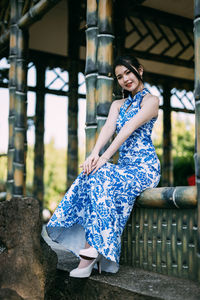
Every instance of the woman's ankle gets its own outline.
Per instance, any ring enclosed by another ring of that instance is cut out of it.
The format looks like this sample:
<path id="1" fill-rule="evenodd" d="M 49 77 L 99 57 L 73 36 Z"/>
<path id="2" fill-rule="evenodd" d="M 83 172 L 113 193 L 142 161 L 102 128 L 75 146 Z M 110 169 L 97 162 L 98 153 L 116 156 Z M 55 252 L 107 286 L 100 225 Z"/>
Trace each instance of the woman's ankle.
<path id="1" fill-rule="evenodd" d="M 82 259 L 82 257 L 79 263 L 78 268 L 81 268 L 79 269 L 87 267 L 92 263 L 94 259 L 89 259 L 91 260 Z"/>

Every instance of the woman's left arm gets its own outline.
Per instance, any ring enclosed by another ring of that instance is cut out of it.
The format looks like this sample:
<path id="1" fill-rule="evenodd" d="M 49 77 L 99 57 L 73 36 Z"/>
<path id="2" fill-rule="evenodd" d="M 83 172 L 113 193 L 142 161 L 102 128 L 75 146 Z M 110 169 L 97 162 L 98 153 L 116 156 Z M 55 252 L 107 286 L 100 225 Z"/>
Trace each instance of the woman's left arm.
<path id="1" fill-rule="evenodd" d="M 107 161 L 108 161 L 124 142 L 135 130 L 152 119 L 153 118 L 157 117 L 158 113 L 159 105 L 159 98 L 148 94 L 143 98 L 140 111 L 130 120 L 122 127 L 118 134 L 110 145 L 100 158 L 98 163 L 95 168 L 93 172 L 94 173 Z"/>

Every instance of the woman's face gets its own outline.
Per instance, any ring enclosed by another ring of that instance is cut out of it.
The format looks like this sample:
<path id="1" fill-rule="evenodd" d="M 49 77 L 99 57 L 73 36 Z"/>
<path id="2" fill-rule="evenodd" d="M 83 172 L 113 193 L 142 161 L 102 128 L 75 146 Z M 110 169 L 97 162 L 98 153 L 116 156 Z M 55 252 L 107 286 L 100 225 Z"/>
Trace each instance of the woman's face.
<path id="1" fill-rule="evenodd" d="M 141 86 L 143 83 L 136 77 L 134 73 L 132 73 L 129 69 L 122 65 L 120 65 L 115 68 L 115 74 L 119 84 L 122 88 L 130 92 L 134 92 L 134 93 L 140 90 Z M 141 76 L 143 72 L 142 68 L 141 70 L 140 68 L 138 72 L 140 76 Z"/>

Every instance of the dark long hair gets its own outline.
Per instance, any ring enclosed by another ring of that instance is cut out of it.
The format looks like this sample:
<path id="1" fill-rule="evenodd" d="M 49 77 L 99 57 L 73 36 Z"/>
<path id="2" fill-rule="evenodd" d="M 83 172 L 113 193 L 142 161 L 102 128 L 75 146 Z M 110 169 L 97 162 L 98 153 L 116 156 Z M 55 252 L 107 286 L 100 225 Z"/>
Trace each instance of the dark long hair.
<path id="1" fill-rule="evenodd" d="M 143 80 L 139 73 L 139 69 L 141 65 L 138 60 L 134 56 L 128 55 L 124 55 L 122 56 L 117 57 L 115 61 L 114 60 L 113 70 L 114 68 L 113 73 L 115 73 L 115 70 L 117 66 L 122 65 L 126 67 L 128 69 L 136 76 L 139 81 L 143 82 Z M 125 90 L 124 91 L 124 96 L 127 97 L 131 93 Z"/>

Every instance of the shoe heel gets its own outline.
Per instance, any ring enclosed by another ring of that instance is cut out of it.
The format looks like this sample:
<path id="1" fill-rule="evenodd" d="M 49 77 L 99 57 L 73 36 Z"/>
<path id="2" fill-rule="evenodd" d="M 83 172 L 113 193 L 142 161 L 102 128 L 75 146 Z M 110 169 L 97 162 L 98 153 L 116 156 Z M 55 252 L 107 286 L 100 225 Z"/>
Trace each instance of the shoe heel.
<path id="1" fill-rule="evenodd" d="M 101 261 L 98 261 L 97 264 L 98 269 L 98 273 L 101 274 Z"/>

